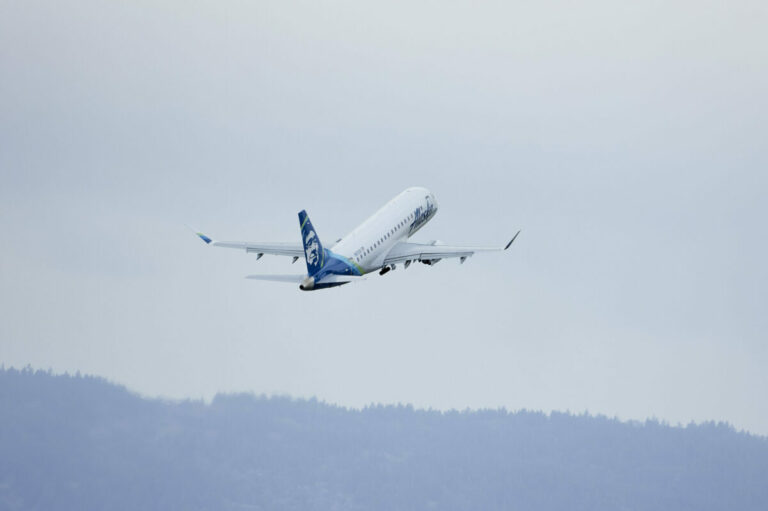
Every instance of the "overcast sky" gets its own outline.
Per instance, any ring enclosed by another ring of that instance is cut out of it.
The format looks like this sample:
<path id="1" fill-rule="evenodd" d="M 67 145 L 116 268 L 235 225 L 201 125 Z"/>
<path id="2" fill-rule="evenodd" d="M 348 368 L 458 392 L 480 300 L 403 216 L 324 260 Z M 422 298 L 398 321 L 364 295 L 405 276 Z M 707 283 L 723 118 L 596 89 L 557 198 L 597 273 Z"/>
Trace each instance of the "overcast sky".
<path id="1" fill-rule="evenodd" d="M 768 172 L 768 4 L 761 2 L 452 2 L 62 1 L 4 0 L 0 2 L 0 364 L 98 374 L 148 396 L 208 398 L 221 391 L 308 395 L 349 406 L 401 402 L 432 408 L 499 407 L 598 413 L 629 419 L 656 417 L 672 423 L 721 419 L 756 433 L 768 434 L 768 239 L 766 235 Z M 498 245 L 523 228 L 510 251 L 397 271 L 338 289 L 304 294 L 292 285 L 244 280 L 248 273 L 292 273 L 291 260 L 207 247 L 184 227 L 185 222 L 217 238 L 299 242 L 298 210 L 306 207 L 321 239 L 331 245 L 403 188 L 425 185 L 439 200 L 440 212 L 414 239 Z"/>

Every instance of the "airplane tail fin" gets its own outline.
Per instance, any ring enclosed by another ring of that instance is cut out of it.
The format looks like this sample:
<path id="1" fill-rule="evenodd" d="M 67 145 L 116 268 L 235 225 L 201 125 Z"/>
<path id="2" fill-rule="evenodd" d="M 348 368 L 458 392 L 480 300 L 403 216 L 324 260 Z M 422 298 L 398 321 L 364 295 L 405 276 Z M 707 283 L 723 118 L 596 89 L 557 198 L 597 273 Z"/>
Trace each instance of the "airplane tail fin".
<path id="1" fill-rule="evenodd" d="M 305 210 L 298 212 L 303 245 L 304 249 L 308 275 L 312 276 L 319 272 L 325 264 L 326 254 L 321 242 Z"/>

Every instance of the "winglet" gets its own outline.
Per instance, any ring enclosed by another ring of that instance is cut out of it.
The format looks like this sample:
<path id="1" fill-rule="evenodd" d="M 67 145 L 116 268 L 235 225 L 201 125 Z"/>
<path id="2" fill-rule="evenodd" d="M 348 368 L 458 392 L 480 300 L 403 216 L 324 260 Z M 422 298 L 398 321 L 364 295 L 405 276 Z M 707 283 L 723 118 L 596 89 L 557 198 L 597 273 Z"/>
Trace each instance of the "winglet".
<path id="1" fill-rule="evenodd" d="M 211 244 L 213 240 L 209 237 L 204 234 L 193 229 L 189 225 L 185 224 L 185 226 L 193 232 L 201 239 L 207 244 Z"/>
<path id="2" fill-rule="evenodd" d="M 507 250 L 512 244 L 520 233 L 521 232 L 519 229 L 518 231 L 508 243 L 504 248 L 504 250 Z"/>

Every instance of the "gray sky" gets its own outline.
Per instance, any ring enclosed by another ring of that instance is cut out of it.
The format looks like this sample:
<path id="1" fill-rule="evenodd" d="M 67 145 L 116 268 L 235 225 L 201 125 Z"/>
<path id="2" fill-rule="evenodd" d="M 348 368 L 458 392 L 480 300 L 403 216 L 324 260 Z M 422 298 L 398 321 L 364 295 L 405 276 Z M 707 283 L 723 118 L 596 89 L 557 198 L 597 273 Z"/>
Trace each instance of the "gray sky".
<path id="1" fill-rule="evenodd" d="M 0 363 L 102 375 L 147 395 L 208 398 L 220 391 L 286 393 L 354 406 L 375 402 L 407 402 L 433 408 L 496 407 L 569 410 L 638 419 L 654 416 L 674 423 L 715 419 L 768 435 L 767 238 L 768 7 L 765 2 L 473 2 L 140 2 L 0 1 L 0 279 Z M 416 239 L 499 244 L 521 227 L 523 232 L 511 251 L 428 268 L 422 265 L 328 292 L 302 293 L 293 286 L 244 280 L 247 273 L 296 271 L 285 258 L 256 258 L 237 251 L 208 249 L 184 227 L 185 222 L 221 239 L 299 240 L 296 212 L 305 207 L 326 244 L 345 234 L 393 195 L 414 184 L 433 190 L 442 209 Z"/>

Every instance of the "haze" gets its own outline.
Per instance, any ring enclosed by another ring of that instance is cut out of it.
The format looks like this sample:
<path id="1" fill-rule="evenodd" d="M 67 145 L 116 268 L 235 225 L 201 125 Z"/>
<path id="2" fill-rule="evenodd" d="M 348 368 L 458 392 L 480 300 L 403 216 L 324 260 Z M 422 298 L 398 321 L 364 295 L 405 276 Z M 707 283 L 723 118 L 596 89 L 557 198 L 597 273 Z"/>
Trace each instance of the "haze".
<path id="1" fill-rule="evenodd" d="M 768 276 L 766 119 L 768 114 L 768 8 L 764 2 L 540 2 L 533 4 L 449 2 L 83 2 L 5 1 L 0 4 L 0 308 L 0 363 L 100 375 L 149 396 L 209 398 L 222 390 L 309 396 L 355 408 L 376 401 L 442 409 L 482 408 L 589 411 L 627 419 L 655 417 L 672 423 L 721 419 L 758 434 L 768 434 L 766 314 Z M 246 281 L 245 274 L 300 271 L 287 260 L 207 248 L 184 227 L 186 223 L 222 239 L 299 240 L 297 212 L 305 207 L 326 244 L 345 234 L 396 193 L 416 184 L 436 194 L 441 210 L 416 239 L 498 245 L 523 228 L 511 251 L 428 267 L 419 265 L 327 292 L 302 293 L 295 286 Z"/>

